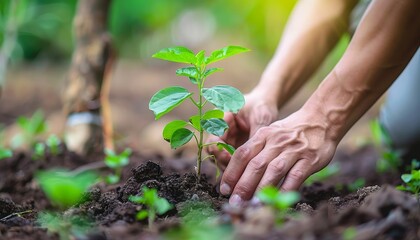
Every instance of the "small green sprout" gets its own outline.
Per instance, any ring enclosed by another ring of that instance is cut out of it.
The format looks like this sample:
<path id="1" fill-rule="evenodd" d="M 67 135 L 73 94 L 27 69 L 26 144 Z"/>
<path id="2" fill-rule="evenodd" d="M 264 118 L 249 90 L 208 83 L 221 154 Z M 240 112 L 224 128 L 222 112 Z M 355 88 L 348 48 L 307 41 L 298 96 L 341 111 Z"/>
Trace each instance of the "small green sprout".
<path id="1" fill-rule="evenodd" d="M 37 142 L 38 136 L 46 132 L 47 127 L 44 116 L 42 111 L 38 110 L 33 114 L 31 118 L 21 117 L 17 118 L 17 124 L 23 132 L 15 136 L 12 140 L 12 146 L 16 148 L 24 144 L 31 149 Z"/>
<path id="2" fill-rule="evenodd" d="M 272 186 L 262 187 L 264 188 L 257 192 L 256 197 L 263 203 L 271 207 L 277 211 L 276 220 L 277 218 L 277 223 L 281 224 L 284 220 L 284 217 L 286 213 L 285 211 L 299 201 L 300 197 L 299 193 L 295 192 L 286 192 L 282 193 L 276 187 Z"/>
<path id="3" fill-rule="evenodd" d="M 41 171 L 36 174 L 36 179 L 37 181 L 48 198 L 52 203 L 62 209 L 66 209 L 80 202 L 85 192 L 95 183 L 97 179 L 97 175 L 92 172 L 83 172 L 76 175 L 70 172 L 63 170 L 49 170 L 47 171 Z"/>
<path id="4" fill-rule="evenodd" d="M 45 157 L 45 144 L 43 143 L 36 143 L 34 146 L 34 150 L 32 155 L 32 159 L 35 160 L 39 160 Z"/>
<path id="5" fill-rule="evenodd" d="M 89 221 L 87 218 L 75 215 L 70 215 L 58 213 L 48 212 L 39 212 L 37 219 L 37 223 L 42 227 L 46 228 L 51 233 L 58 233 L 60 240 L 81 239 L 86 239 L 86 235 L 92 228 L 92 221 Z"/>
<path id="6" fill-rule="evenodd" d="M 404 184 L 397 187 L 397 189 L 410 192 L 414 194 L 419 202 L 420 202 L 420 195 L 419 197 L 420 191 L 420 169 L 414 167 L 416 164 L 416 160 L 413 160 L 413 164 L 412 165 L 413 167 L 410 173 L 401 175 L 401 179 L 403 180 Z"/>
<path id="7" fill-rule="evenodd" d="M 61 142 L 59 138 L 55 135 L 53 134 L 49 136 L 46 141 L 46 145 L 48 146 L 50 152 L 53 156 L 57 156 L 60 152 L 60 146 Z"/>
<path id="8" fill-rule="evenodd" d="M 0 146 L 0 160 L 7 158 L 9 158 L 13 156 L 13 152 L 11 150 Z"/>
<path id="9" fill-rule="evenodd" d="M 161 215 L 172 209 L 174 207 L 164 198 L 160 198 L 157 193 L 157 189 L 150 189 L 145 186 L 142 190 L 142 196 L 130 196 L 129 199 L 132 202 L 144 205 L 148 208 L 140 211 L 136 214 L 136 219 L 141 220 L 148 218 L 148 225 L 151 230 L 156 217 L 156 214 Z"/>
<path id="10" fill-rule="evenodd" d="M 106 175 L 105 181 L 109 184 L 114 184 L 119 182 L 121 178 L 122 170 L 123 167 L 129 164 L 129 157 L 132 153 L 131 149 L 127 148 L 122 152 L 123 153 L 117 154 L 112 150 L 106 149 L 105 152 L 106 155 L 104 161 L 106 165 L 110 168 L 114 170 L 114 173 L 107 176 Z"/>
<path id="11" fill-rule="evenodd" d="M 220 148 L 223 148 L 232 153 L 234 148 L 227 144 L 217 142 L 204 144 L 203 141 L 205 132 L 218 136 L 222 136 L 228 128 L 228 124 L 223 120 L 224 112 L 231 112 L 236 113 L 242 108 L 245 103 L 243 94 L 237 89 L 233 87 L 225 85 L 221 85 L 208 88 L 204 87 L 206 79 L 210 75 L 223 70 L 222 68 L 207 68 L 208 65 L 237 54 L 249 51 L 249 49 L 237 46 L 228 46 L 210 53 L 210 56 L 205 57 L 205 51 L 201 51 L 196 54 L 188 48 L 182 47 L 164 48 L 152 56 L 152 57 L 173 62 L 189 64 L 191 66 L 180 68 L 176 71 L 176 75 L 188 77 L 192 84 L 196 85 L 196 99 L 193 98 L 193 93 L 180 86 L 174 86 L 162 89 L 153 95 L 149 103 L 149 109 L 154 111 L 156 121 L 175 108 L 188 98 L 197 109 L 197 114 L 189 118 L 189 121 L 177 120 L 170 122 L 164 127 L 163 134 L 163 138 L 170 143 L 171 148 L 175 149 L 184 145 L 194 138 L 198 149 L 196 171 L 198 178 L 201 174 L 201 165 L 202 161 L 208 158 L 215 158 L 211 155 L 203 158 L 203 148 L 210 145 L 216 145 Z M 214 105 L 216 109 L 206 111 L 205 106 L 208 102 Z"/>
<path id="12" fill-rule="evenodd" d="M 400 157 L 399 153 L 392 149 L 392 141 L 389 134 L 385 128 L 381 125 L 378 119 L 376 119 L 370 122 L 370 127 L 375 147 L 377 148 L 381 156 L 377 162 L 376 168 L 378 172 L 382 173 L 388 171 L 396 169 L 401 165 Z"/>

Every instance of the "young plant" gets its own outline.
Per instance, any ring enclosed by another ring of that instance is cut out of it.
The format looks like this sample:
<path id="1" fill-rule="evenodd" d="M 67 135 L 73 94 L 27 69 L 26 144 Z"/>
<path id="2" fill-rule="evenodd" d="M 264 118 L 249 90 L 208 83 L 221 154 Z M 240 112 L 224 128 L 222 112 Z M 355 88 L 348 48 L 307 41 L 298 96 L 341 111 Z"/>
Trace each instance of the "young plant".
<path id="1" fill-rule="evenodd" d="M 97 175 L 92 172 L 83 172 L 75 175 L 71 172 L 66 171 L 62 170 L 50 170 L 46 171 L 42 171 L 37 173 L 35 178 L 48 198 L 52 203 L 62 209 L 66 209 L 80 202 L 86 191 L 95 183 L 97 179 Z"/>
<path id="2" fill-rule="evenodd" d="M 194 138 L 198 149 L 196 172 L 199 178 L 201 174 L 201 162 L 212 155 L 203 158 L 203 147 L 210 145 L 216 145 L 220 148 L 226 149 L 229 153 L 233 154 L 234 148 L 228 144 L 216 142 L 205 144 L 203 142 L 205 132 L 221 137 L 228 128 L 227 123 L 223 120 L 224 112 L 230 112 L 237 113 L 243 106 L 245 102 L 243 94 L 237 89 L 233 87 L 225 85 L 214 86 L 210 88 L 204 88 L 207 77 L 215 73 L 224 70 L 220 68 L 207 68 L 208 65 L 240 53 L 249 51 L 249 49 L 237 46 L 228 46 L 210 53 L 210 56 L 205 56 L 205 51 L 201 51 L 195 54 L 188 48 L 182 47 L 164 48 L 152 56 L 156 58 L 173 62 L 184 63 L 191 65 L 190 66 L 177 69 L 175 75 L 188 77 L 192 84 L 196 85 L 195 99 L 193 93 L 188 91 L 185 87 L 175 86 L 162 89 L 152 96 L 149 105 L 149 109 L 154 111 L 156 121 L 186 100 L 189 99 L 197 109 L 197 114 L 189 118 L 189 121 L 179 120 L 175 120 L 169 123 L 164 127 L 163 134 L 163 138 L 170 143 L 171 148 L 175 149 L 184 145 Z M 208 103 L 212 104 L 217 108 L 206 111 L 204 106 Z"/>
<path id="3" fill-rule="evenodd" d="M 60 240 L 82 239 L 86 239 L 86 235 L 92 228 L 92 221 L 84 217 L 75 215 L 55 213 L 53 212 L 39 212 L 37 219 L 37 223 L 42 227 L 46 228 L 51 233 L 58 233 Z"/>
<path id="4" fill-rule="evenodd" d="M 420 195 L 419 197 L 420 191 L 420 171 L 419 167 L 415 168 L 415 165 L 417 165 L 416 160 L 413 160 L 411 173 L 406 174 L 402 174 L 401 177 L 402 181 L 403 179 L 404 185 L 397 186 L 397 189 L 410 192 L 414 194 L 419 202 L 420 202 Z"/>
<path id="5" fill-rule="evenodd" d="M 161 215 L 172 209 L 174 207 L 164 198 L 160 198 L 157 193 L 157 189 L 150 189 L 145 186 L 142 190 L 142 196 L 130 196 L 129 199 L 132 202 L 139 204 L 145 205 L 147 209 L 140 210 L 136 215 L 136 220 L 142 220 L 148 217 L 148 225 L 151 230 L 157 214 Z"/>
<path id="6" fill-rule="evenodd" d="M 53 134 L 48 137 L 46 141 L 46 144 L 50 152 L 53 156 L 57 156 L 60 152 L 61 151 L 60 148 L 61 141 L 60 140 L 57 136 Z"/>
<path id="7" fill-rule="evenodd" d="M 45 144 L 41 142 L 34 144 L 34 151 L 33 149 L 32 159 L 35 160 L 39 160 L 45 157 Z"/>
<path id="8" fill-rule="evenodd" d="M 276 217 L 277 223 L 281 224 L 284 220 L 285 214 L 286 214 L 286 210 L 292 206 L 299 201 L 300 197 L 299 193 L 295 192 L 286 192 L 282 193 L 276 187 L 272 186 L 268 186 L 263 188 L 257 192 L 256 197 L 263 203 L 273 208 L 277 212 Z"/>
<path id="9" fill-rule="evenodd" d="M 47 126 L 42 111 L 38 110 L 33 114 L 31 118 L 21 117 L 17 118 L 17 124 L 23 132 L 15 136 L 12 140 L 12 146 L 16 148 L 24 144 L 31 149 L 37 142 L 37 137 L 42 134 L 46 132 Z"/>
<path id="10" fill-rule="evenodd" d="M 114 184 L 119 182 L 121 178 L 122 168 L 127 165 L 128 165 L 129 161 L 129 157 L 132 153 L 131 149 L 127 148 L 124 151 L 118 155 L 112 150 L 106 149 L 105 152 L 106 155 L 104 161 L 106 165 L 110 168 L 114 170 L 114 173 L 107 176 L 106 175 L 105 181 L 109 184 Z"/>
<path id="11" fill-rule="evenodd" d="M 334 163 L 329 165 L 323 169 L 312 175 L 303 183 L 307 186 L 312 184 L 315 182 L 319 182 L 327 179 L 336 175 L 340 170 L 339 164 L 338 163 Z"/>
<path id="12" fill-rule="evenodd" d="M 11 150 L 0 146 L 0 160 L 7 158 L 9 158 L 13 156 L 13 152 Z"/>
<path id="13" fill-rule="evenodd" d="M 392 149 L 392 142 L 388 132 L 384 128 L 377 119 L 370 122 L 370 127 L 375 147 L 377 148 L 381 156 L 377 162 L 376 168 L 378 172 L 382 173 L 388 171 L 397 169 L 401 165 L 400 157 L 399 153 Z"/>

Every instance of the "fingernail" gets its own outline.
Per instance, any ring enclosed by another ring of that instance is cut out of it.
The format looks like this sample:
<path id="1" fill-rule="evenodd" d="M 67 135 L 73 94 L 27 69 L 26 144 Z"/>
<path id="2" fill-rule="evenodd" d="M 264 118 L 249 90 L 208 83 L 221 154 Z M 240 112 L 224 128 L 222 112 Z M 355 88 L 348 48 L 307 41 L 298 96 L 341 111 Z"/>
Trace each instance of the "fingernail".
<path id="1" fill-rule="evenodd" d="M 220 189 L 220 193 L 223 195 L 227 195 L 231 194 L 231 189 L 229 185 L 225 183 L 223 183 L 222 185 L 221 183 Z"/>
<path id="2" fill-rule="evenodd" d="M 234 194 L 234 196 L 233 194 L 229 200 L 229 204 L 233 205 L 234 206 L 239 206 L 243 204 L 243 200 L 242 199 L 238 194 Z"/>
<path id="3" fill-rule="evenodd" d="M 259 205 L 261 203 L 260 199 L 254 196 L 251 200 L 251 202 L 250 200 L 251 205 Z"/>

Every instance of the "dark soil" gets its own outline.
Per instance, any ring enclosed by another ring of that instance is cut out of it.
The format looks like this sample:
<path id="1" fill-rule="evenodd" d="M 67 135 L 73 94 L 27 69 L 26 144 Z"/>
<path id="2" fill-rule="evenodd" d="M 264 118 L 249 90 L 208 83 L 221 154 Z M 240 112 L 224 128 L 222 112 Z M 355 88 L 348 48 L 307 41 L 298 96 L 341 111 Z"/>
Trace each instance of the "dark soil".
<path id="1" fill-rule="evenodd" d="M 228 199 L 218 194 L 214 177 L 208 180 L 205 175 L 198 179 L 192 172 L 193 168 L 190 161 L 183 159 L 164 159 L 158 156 L 146 156 L 136 153 L 130 158 L 130 164 L 124 169 L 121 184 L 111 186 L 100 183 L 91 188 L 86 195 L 87 201 L 66 211 L 62 216 L 82 216 L 90 220 L 94 230 L 83 236 L 79 236 L 73 239 L 245 239 L 420 239 L 420 208 L 414 196 L 395 190 L 394 186 L 400 183 L 398 173 L 377 174 L 373 169 L 376 156 L 372 148 L 366 148 L 350 153 L 338 152 L 334 161 L 340 162 L 340 173 L 324 182 L 317 182 L 301 189 L 302 199 L 287 215 L 283 226 L 276 225 L 274 211 L 268 207 L 258 204 L 236 207 L 226 205 Z M 0 239 L 59 239 L 59 235 L 49 233 L 35 221 L 39 212 L 55 210 L 34 180 L 35 171 L 57 167 L 75 169 L 97 167 L 102 174 L 108 173 L 98 162 L 104 157 L 100 153 L 88 158 L 82 158 L 63 149 L 63 153 L 56 157 L 48 156 L 44 159 L 36 161 L 26 154 L 16 152 L 13 158 L 0 160 Z M 159 216 L 154 229 L 149 229 L 146 221 L 139 221 L 135 219 L 136 213 L 144 207 L 128 201 L 128 196 L 140 194 L 143 186 L 157 189 L 159 196 L 166 198 L 175 207 L 163 216 Z M 367 186 L 352 192 L 345 186 L 361 176 L 366 180 Z M 207 164 L 204 169 L 210 177 L 215 168 Z M 336 188 L 338 182 L 342 187 Z"/>

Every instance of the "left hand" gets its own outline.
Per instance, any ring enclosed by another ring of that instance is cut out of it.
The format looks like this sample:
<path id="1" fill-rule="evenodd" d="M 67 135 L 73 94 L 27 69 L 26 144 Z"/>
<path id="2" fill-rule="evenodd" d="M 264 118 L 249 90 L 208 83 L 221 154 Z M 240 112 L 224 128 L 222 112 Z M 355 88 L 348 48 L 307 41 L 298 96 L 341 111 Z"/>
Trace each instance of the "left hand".
<path id="1" fill-rule="evenodd" d="M 318 113 L 310 114 L 300 109 L 299 111 L 282 120 L 277 121 L 266 127 L 261 128 L 244 144 L 235 151 L 222 177 L 220 190 L 222 194 L 227 195 L 231 194 L 230 201 L 231 204 L 240 204 L 244 201 L 251 199 L 254 193 L 259 189 L 265 186 L 270 185 L 278 186 L 281 183 L 280 187 L 282 191 L 297 190 L 304 181 L 312 174 L 318 171 L 327 165 L 331 160 L 335 152 L 338 143 L 328 131 L 332 131 Z"/>

